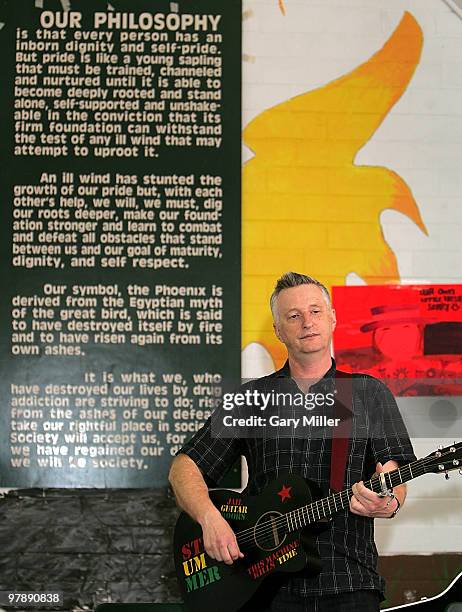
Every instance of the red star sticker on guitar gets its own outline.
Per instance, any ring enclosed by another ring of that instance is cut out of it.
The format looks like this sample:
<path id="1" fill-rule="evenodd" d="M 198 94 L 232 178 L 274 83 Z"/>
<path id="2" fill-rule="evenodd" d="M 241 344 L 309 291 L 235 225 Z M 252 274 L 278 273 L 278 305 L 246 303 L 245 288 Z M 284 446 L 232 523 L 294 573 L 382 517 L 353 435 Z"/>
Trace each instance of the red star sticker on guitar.
<path id="1" fill-rule="evenodd" d="M 283 502 L 287 499 L 291 499 L 291 497 L 290 492 L 292 488 L 291 486 L 287 487 L 284 484 L 282 488 L 278 493 L 278 494 L 281 498 L 282 503 Z"/>

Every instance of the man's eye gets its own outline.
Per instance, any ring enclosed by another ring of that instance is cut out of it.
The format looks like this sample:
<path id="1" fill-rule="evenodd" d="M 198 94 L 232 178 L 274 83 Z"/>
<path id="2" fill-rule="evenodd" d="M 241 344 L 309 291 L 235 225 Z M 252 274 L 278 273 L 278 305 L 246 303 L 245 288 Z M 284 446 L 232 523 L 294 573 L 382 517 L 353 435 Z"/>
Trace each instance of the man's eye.
<path id="1" fill-rule="evenodd" d="M 297 314 L 293 314 L 288 317 L 291 319 L 299 318 L 298 317 L 299 315 Z"/>
<path id="2" fill-rule="evenodd" d="M 310 312 L 312 312 L 312 314 L 318 314 L 322 311 L 318 310 L 314 310 Z"/>

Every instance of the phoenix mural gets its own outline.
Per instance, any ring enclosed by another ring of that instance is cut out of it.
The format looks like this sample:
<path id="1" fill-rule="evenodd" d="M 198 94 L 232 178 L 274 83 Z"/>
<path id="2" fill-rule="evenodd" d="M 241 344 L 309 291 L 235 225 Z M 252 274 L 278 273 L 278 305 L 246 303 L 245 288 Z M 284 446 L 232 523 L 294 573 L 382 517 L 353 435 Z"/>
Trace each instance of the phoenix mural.
<path id="1" fill-rule="evenodd" d="M 395 256 L 384 237 L 380 220 L 381 213 L 388 209 L 398 211 L 413 221 L 423 232 L 427 231 L 410 188 L 398 174 L 390 168 L 355 164 L 355 158 L 403 95 L 419 63 L 423 42 L 422 31 L 414 17 L 407 11 L 396 29 L 381 49 L 356 69 L 318 89 L 299 95 L 263 112 L 249 123 L 243 133 L 244 142 L 255 155 L 243 168 L 243 348 L 254 342 L 264 346 L 278 368 L 285 357 L 284 347 L 275 339 L 267 301 L 275 279 L 288 270 L 305 272 L 323 280 L 328 286 L 343 285 L 348 274 L 355 271 L 367 284 L 397 283 L 400 279 Z"/>

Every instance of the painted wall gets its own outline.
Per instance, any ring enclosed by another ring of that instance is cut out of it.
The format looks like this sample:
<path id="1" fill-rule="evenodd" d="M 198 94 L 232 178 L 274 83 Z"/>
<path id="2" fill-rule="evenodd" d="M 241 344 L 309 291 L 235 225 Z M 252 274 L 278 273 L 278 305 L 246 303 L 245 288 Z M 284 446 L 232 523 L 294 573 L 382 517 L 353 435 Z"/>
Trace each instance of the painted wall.
<path id="1" fill-rule="evenodd" d="M 276 278 L 289 269 L 311 274 L 328 285 L 394 283 L 462 283 L 462 171 L 462 18 L 443 0 L 245 0 L 244 5 L 243 34 L 243 376 L 261 376 L 280 364 L 285 354 L 273 336 L 267 303 Z M 462 482 L 456 474 L 447 482 L 441 477 L 427 476 L 410 484 L 407 504 L 397 522 L 378 522 L 378 543 L 381 554 L 449 552 L 461 552 L 462 530 Z M 445 439 L 414 439 L 416 454 L 423 457 Z"/>

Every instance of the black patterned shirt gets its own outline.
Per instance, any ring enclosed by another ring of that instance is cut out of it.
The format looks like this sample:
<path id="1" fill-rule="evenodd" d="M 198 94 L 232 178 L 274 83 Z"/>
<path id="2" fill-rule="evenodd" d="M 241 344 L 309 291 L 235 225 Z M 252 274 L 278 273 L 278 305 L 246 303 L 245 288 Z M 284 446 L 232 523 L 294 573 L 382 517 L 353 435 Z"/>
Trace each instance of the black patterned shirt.
<path id="1" fill-rule="evenodd" d="M 330 493 L 331 443 L 330 435 L 318 435 L 297 435 L 296 429 L 291 436 L 223 437 L 212 434 L 212 417 L 179 452 L 187 454 L 199 467 L 209 486 L 217 486 L 222 478 L 241 455 L 245 455 L 248 465 L 249 479 L 246 492 L 256 495 L 270 482 L 284 473 L 296 474 L 315 482 L 326 496 Z M 363 374 L 354 374 L 352 380 L 352 430 L 349 445 L 344 488 L 350 487 L 356 482 L 370 479 L 375 470 L 376 463 L 394 460 L 402 466 L 416 459 L 408 436 L 393 395 L 381 381 Z M 316 577 L 289 577 L 284 588 L 294 595 L 307 596 L 330 594 L 366 589 L 375 589 L 383 593 L 384 582 L 377 572 L 377 551 L 374 541 L 374 519 L 353 514 L 347 509 L 333 516 L 330 528 L 316 537 L 316 545 L 322 561 L 322 572 Z M 293 393 L 301 391 L 291 377 L 287 362 L 282 369 L 270 375 L 253 381 L 242 387 L 268 393 L 276 388 L 291 389 Z M 332 387 L 336 372 L 335 363 L 332 359 L 332 366 L 322 379 L 310 388 L 310 392 L 328 392 Z"/>

